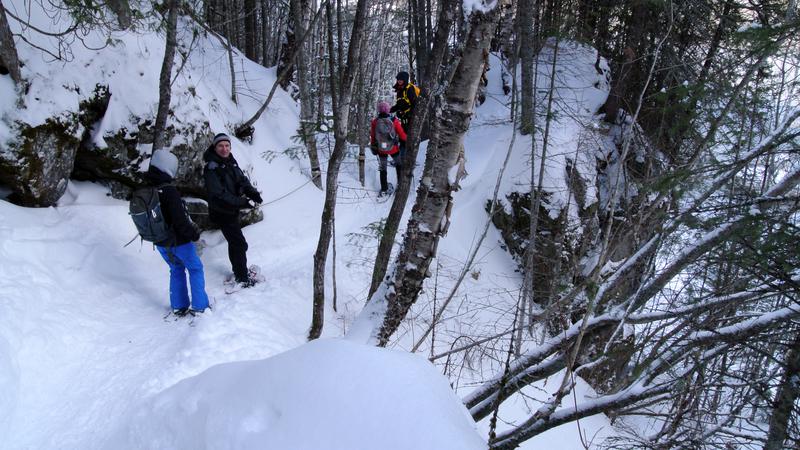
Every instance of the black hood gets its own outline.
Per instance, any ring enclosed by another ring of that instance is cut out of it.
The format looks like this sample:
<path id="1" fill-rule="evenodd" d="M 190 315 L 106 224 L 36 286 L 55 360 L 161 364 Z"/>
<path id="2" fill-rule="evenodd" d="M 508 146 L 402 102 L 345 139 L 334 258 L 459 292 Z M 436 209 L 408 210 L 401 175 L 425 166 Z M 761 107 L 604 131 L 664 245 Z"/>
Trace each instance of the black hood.
<path id="1" fill-rule="evenodd" d="M 214 149 L 214 145 L 208 147 L 203 156 L 203 160 L 206 162 L 215 162 L 220 165 L 227 164 L 236 163 L 236 161 L 232 153 L 231 153 L 227 159 L 224 159 L 219 156 Z"/>
<path id="2" fill-rule="evenodd" d="M 145 175 L 145 180 L 152 185 L 156 185 L 169 183 L 173 182 L 173 178 L 166 173 L 151 164 L 148 170 Z"/>

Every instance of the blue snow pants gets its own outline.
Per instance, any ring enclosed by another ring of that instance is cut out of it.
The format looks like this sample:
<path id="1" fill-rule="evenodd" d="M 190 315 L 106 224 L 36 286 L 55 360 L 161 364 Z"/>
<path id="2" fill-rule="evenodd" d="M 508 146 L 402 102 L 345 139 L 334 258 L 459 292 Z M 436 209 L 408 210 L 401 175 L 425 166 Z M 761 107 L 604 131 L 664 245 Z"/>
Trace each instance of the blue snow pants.
<path id="1" fill-rule="evenodd" d="M 159 252 L 170 267 L 170 304 L 173 309 L 190 308 L 190 302 L 185 273 L 188 269 L 191 288 L 192 309 L 201 311 L 209 306 L 208 297 L 205 290 L 204 270 L 203 265 L 196 252 L 194 243 L 190 242 L 176 247 L 166 247 L 156 246 Z"/>

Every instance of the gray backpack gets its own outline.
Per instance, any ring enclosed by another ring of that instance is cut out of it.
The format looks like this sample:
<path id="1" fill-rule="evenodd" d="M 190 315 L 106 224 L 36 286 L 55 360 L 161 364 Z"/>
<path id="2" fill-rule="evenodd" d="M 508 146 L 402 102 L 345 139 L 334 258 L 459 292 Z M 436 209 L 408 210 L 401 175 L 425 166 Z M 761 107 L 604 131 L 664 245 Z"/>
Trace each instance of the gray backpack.
<path id="1" fill-rule="evenodd" d="M 393 118 L 389 117 L 383 118 L 376 118 L 375 137 L 379 152 L 386 154 L 386 153 L 390 152 L 393 146 L 397 145 L 398 141 L 398 137 L 394 127 Z"/>
<path id="2" fill-rule="evenodd" d="M 171 238 L 172 234 L 170 228 L 165 221 L 160 205 L 158 190 L 167 185 L 160 185 L 156 187 L 146 187 L 135 190 L 129 203 L 129 213 L 137 229 L 138 233 L 142 240 L 154 243 L 162 242 Z"/>

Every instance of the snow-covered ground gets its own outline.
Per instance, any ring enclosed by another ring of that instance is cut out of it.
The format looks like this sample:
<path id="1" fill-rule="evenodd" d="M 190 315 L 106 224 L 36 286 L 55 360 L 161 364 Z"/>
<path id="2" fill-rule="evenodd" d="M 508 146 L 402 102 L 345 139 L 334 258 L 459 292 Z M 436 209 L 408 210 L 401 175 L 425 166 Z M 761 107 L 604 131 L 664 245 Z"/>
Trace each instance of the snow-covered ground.
<path id="1" fill-rule="evenodd" d="M 311 272 L 324 194 L 307 181 L 307 162 L 283 155 L 297 126 L 297 110 L 290 97 L 280 92 L 257 125 L 254 143 L 233 142 L 233 154 L 251 173 L 265 200 L 264 221 L 245 228 L 249 262 L 260 265 L 267 282 L 228 296 L 221 283 L 230 270 L 225 242 L 218 230 L 202 234 L 208 245 L 202 255 L 213 311 L 190 321 L 164 318 L 168 311 L 168 267 L 148 244 L 122 247 L 135 233 L 125 202 L 110 198 L 104 186 L 72 181 L 56 208 L 28 209 L 0 201 L 0 449 L 176 448 L 399 449 L 480 448 L 487 435 L 487 424 L 472 425 L 441 372 L 447 373 L 458 394 L 467 394 L 471 385 L 494 372 L 477 369 L 461 378 L 449 367 L 427 363 L 428 343 L 414 356 L 397 351 L 410 348 L 431 315 L 432 299 L 446 295 L 486 220 L 485 208 L 512 135 L 505 96 L 500 92 L 500 63 L 494 59 L 488 102 L 479 109 L 465 144 L 468 176 L 456 196 L 451 229 L 439 246 L 438 269 L 391 350 L 373 349 L 341 340 L 365 302 L 377 240 L 368 229 L 387 214 L 391 202 L 376 203 L 377 162 L 368 160 L 366 187 L 359 186 L 355 158 L 345 162 L 336 217 L 337 312 L 328 303 L 323 342 L 304 344 L 311 317 Z M 41 63 L 38 51 L 19 45 L 35 94 L 80 81 L 83 93 L 104 76 L 116 91 L 104 129 L 123 127 L 132 115 L 154 113 L 163 42 L 156 35 L 119 35 L 124 44 L 97 53 L 76 51 L 73 61 L 59 68 Z M 196 95 L 178 95 L 172 99 L 183 120 L 208 120 L 213 131 L 232 131 L 226 127 L 253 112 L 274 80 L 274 71 L 236 57 L 244 76 L 241 87 L 251 94 L 235 105 L 228 99 L 230 85 L 220 44 L 209 38 L 194 48 L 192 59 L 176 83 L 176 92 L 185 93 L 191 85 Z M 476 262 L 438 332 L 437 338 L 471 332 L 490 333 L 507 320 L 519 286 L 516 264 L 502 248 L 500 234 L 491 227 Z M 553 145 L 565 156 L 577 152 L 578 125 L 588 120 L 603 90 L 594 90 L 590 67 L 564 79 L 564 99 L 573 94 L 572 107 L 584 107 L 572 126 L 554 130 Z M 581 449 L 581 438 L 598 441 L 611 430 L 606 417 L 595 416 L 578 424 L 563 425 L 528 442 L 521 448 Z M 518 136 L 501 194 L 529 181 L 530 140 Z M 58 110 L 73 110 L 79 97 L 74 90 L 21 113 L 2 111 L 35 122 Z M 503 421 L 523 420 L 547 386 L 535 386 L 529 396 L 500 411 Z M 586 48 L 573 47 L 575 59 L 595 62 Z M 591 390 L 579 381 L 576 396 L 592 396 Z M 548 179 L 557 184 L 563 165 L 556 165 Z M 9 89 L 5 77 L 0 77 L 0 95 Z M 325 292 L 332 298 L 331 275 Z"/>
<path id="2" fill-rule="evenodd" d="M 196 377 L 189 378 L 162 392 L 138 408 L 118 435 L 114 435 L 106 445 L 110 448 L 187 449 L 210 448 L 250 448 L 308 450 L 327 449 L 383 449 L 387 450 L 438 449 L 480 450 L 486 446 L 475 430 L 475 425 L 443 377 L 426 361 L 408 353 L 355 344 L 339 339 L 322 339 L 267 359 L 226 364 L 213 367 Z"/>

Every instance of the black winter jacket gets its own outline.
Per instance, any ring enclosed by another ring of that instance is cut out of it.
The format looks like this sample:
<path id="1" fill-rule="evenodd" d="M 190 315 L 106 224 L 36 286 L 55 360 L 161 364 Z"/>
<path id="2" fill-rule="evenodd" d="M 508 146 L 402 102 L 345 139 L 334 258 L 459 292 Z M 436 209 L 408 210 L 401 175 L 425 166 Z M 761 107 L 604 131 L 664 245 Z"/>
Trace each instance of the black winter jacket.
<path id="1" fill-rule="evenodd" d="M 173 237 L 164 241 L 155 244 L 162 247 L 168 247 L 184 245 L 189 242 L 196 241 L 200 238 L 199 232 L 189 217 L 185 206 L 177 189 L 174 185 L 174 180 L 167 174 L 155 167 L 151 165 L 145 177 L 147 182 L 153 186 L 163 185 L 158 190 L 161 209 L 165 221 L 170 227 Z"/>
<path id="2" fill-rule="evenodd" d="M 204 160 L 206 164 L 204 168 L 204 177 L 208 203 L 211 212 L 229 215 L 237 215 L 239 210 L 249 206 L 248 198 L 258 195 L 258 191 L 252 186 L 249 180 L 245 175 L 232 155 L 225 159 L 221 158 L 215 151 L 212 145 L 204 152 Z"/>
<path id="3" fill-rule="evenodd" d="M 404 126 L 408 126 L 414 108 L 417 102 L 417 95 L 412 83 L 406 83 L 402 86 L 398 86 L 397 83 L 393 86 L 396 96 L 396 103 L 391 107 L 390 112 L 396 114 L 398 118 L 402 121 Z"/>

